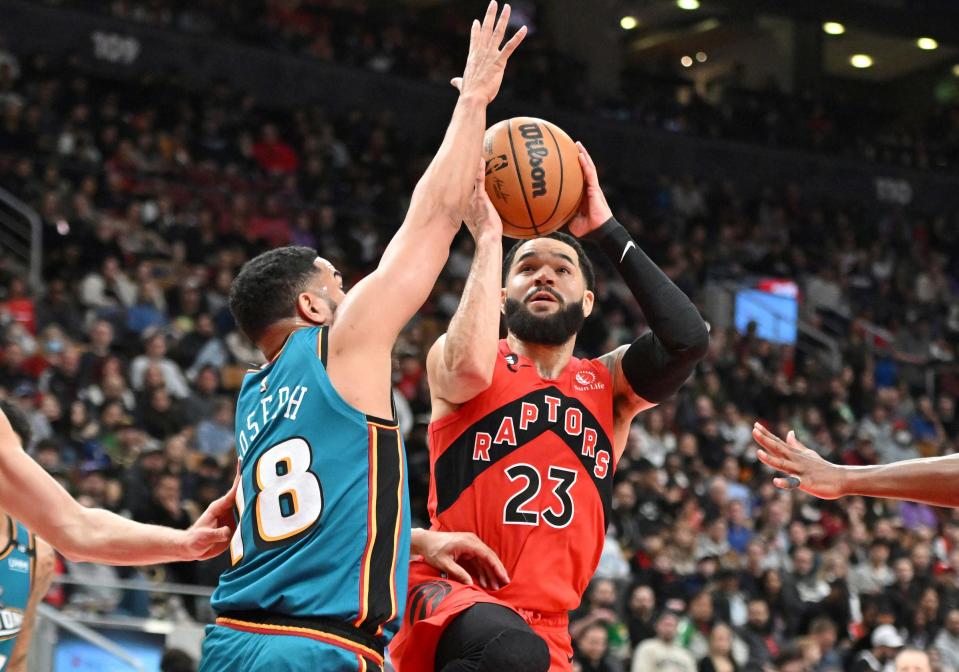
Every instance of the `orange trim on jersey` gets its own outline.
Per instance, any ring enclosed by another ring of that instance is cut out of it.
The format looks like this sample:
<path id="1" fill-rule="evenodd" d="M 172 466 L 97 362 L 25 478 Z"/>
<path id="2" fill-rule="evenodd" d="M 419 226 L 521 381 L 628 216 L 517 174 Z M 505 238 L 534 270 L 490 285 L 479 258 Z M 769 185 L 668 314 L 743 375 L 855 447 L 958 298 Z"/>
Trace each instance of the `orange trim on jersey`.
<path id="1" fill-rule="evenodd" d="M 365 658 L 357 654 L 358 672 L 367 672 L 368 669 Z"/>
<path id="2" fill-rule="evenodd" d="M 358 617 L 354 623 L 354 627 L 359 627 L 365 619 L 369 610 L 368 590 L 372 552 L 377 532 L 375 515 L 377 494 L 376 482 L 377 470 L 377 432 L 372 428 L 372 423 L 368 423 L 369 461 L 370 468 L 368 478 L 369 495 L 368 500 L 368 537 L 361 564 L 360 589 Z"/>
<path id="3" fill-rule="evenodd" d="M 322 327 L 317 334 L 317 343 L 316 350 L 318 359 L 322 360 L 323 358 L 322 338 L 323 334 Z"/>
<path id="4" fill-rule="evenodd" d="M 299 330 L 307 327 L 299 327 L 290 332 L 279 351 L 267 362 L 255 369 L 247 369 L 245 373 L 256 373 L 262 371 L 267 366 L 278 360 L 278 359 L 285 350 L 287 346 L 291 341 L 294 333 Z"/>
<path id="5" fill-rule="evenodd" d="M 367 421 L 367 424 L 372 427 L 375 427 L 391 431 L 398 431 L 398 424 L 388 425 L 379 423 L 371 421 Z"/>
<path id="6" fill-rule="evenodd" d="M 16 524 L 13 518 L 6 515 L 9 534 L 9 539 L 6 547 L 0 554 L 0 560 L 6 558 L 18 544 L 18 532 Z"/>
<path id="7" fill-rule="evenodd" d="M 386 622 L 390 622 L 397 616 L 398 606 L 397 602 L 396 577 L 395 572 L 401 533 L 401 527 L 403 504 L 403 490 L 405 475 L 405 467 L 403 457 L 402 439 L 399 434 L 398 427 L 394 430 L 397 434 L 397 448 L 399 452 L 399 480 L 397 494 L 397 513 L 394 534 L 392 559 L 390 573 L 390 582 L 391 612 Z M 377 629 L 377 635 L 382 635 L 382 625 Z"/>
<path id="8" fill-rule="evenodd" d="M 352 641 L 334 634 L 310 628 L 247 622 L 223 617 L 219 617 L 215 620 L 218 625 L 245 632 L 258 634 L 299 636 L 330 644 L 349 651 L 360 657 L 368 657 L 379 665 L 383 664 L 384 658 L 376 651 Z"/>

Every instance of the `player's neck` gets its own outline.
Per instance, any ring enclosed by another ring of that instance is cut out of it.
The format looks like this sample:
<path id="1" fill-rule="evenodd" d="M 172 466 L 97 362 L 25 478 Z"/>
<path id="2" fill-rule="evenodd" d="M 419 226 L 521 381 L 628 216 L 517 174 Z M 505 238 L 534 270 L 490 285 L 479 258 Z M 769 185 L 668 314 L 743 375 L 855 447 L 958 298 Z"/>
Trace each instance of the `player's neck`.
<path id="1" fill-rule="evenodd" d="M 521 340 L 510 332 L 506 339 L 512 351 L 533 361 L 540 376 L 545 379 L 551 380 L 559 377 L 569 362 L 575 345 L 575 337 L 571 338 L 565 343 L 561 345 L 548 345 L 532 343 Z"/>
<path id="2" fill-rule="evenodd" d="M 318 326 L 307 322 L 298 316 L 293 318 L 287 318 L 279 321 L 270 326 L 265 333 L 256 343 L 257 347 L 268 361 L 272 361 L 282 349 L 293 332 L 301 328 L 311 326 Z"/>

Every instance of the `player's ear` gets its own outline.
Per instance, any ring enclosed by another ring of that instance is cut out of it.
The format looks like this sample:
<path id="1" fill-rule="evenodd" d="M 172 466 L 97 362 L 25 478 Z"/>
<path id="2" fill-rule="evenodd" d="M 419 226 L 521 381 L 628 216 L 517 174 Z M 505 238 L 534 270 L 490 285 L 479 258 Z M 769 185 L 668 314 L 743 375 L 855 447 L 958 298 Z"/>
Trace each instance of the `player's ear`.
<path id="1" fill-rule="evenodd" d="M 502 314 L 505 314 L 505 304 L 507 296 L 507 292 L 504 286 L 501 290 L 500 305 L 501 303 L 500 309 Z"/>
<path id="2" fill-rule="evenodd" d="M 584 291 L 583 304 L 583 308 L 584 316 L 587 317 L 590 315 L 594 304 L 594 293 L 589 290 Z"/>
<path id="3" fill-rule="evenodd" d="M 317 325 L 328 324 L 332 316 L 328 304 L 318 298 L 307 292 L 303 292 L 298 295 L 297 302 L 297 311 L 300 317 L 309 323 Z"/>

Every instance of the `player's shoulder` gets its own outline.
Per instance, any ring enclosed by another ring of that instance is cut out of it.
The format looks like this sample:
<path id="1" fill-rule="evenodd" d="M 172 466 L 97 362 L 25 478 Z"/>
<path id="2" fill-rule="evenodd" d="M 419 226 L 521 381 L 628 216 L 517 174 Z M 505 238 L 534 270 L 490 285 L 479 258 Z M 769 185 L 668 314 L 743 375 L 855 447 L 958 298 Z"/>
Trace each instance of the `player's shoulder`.
<path id="1" fill-rule="evenodd" d="M 302 366 L 311 361 L 320 361 L 325 363 L 328 353 L 328 341 L 329 331 L 328 327 L 319 325 L 312 325 L 299 328 L 291 333 L 286 343 L 276 359 L 281 360 L 295 367 Z"/>
<path id="2" fill-rule="evenodd" d="M 605 381 L 611 379 L 615 366 L 615 362 L 618 350 L 614 350 L 598 357 L 588 358 L 584 358 L 572 357 L 570 365 L 575 376 L 578 372 L 587 372 Z"/>

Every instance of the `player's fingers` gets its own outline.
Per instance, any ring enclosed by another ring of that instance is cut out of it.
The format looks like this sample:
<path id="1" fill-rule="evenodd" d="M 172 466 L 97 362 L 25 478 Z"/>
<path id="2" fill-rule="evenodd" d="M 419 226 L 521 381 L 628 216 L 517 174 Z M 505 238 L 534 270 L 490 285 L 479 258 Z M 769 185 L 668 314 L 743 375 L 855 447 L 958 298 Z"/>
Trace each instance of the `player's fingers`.
<path id="1" fill-rule="evenodd" d="M 491 579 L 495 579 L 500 585 L 506 585 L 509 581 L 509 575 L 501 561 L 494 551 L 477 538 L 472 550 L 475 563 L 489 574 Z"/>
<path id="2" fill-rule="evenodd" d="M 442 562 L 442 569 L 449 577 L 466 585 L 473 585 L 473 580 L 469 573 L 465 569 L 450 558 L 448 558 Z"/>
<path id="3" fill-rule="evenodd" d="M 793 475 L 798 474 L 799 467 L 795 463 L 788 459 L 781 456 L 773 455 L 761 449 L 757 451 L 757 457 L 764 463 L 776 470 L 786 472 Z"/>
<path id="4" fill-rule="evenodd" d="M 496 0 L 491 0 L 482 23 L 482 31 L 483 45 L 488 44 L 491 38 L 495 22 L 498 6 Z"/>
<path id="5" fill-rule="evenodd" d="M 507 27 L 511 9 L 510 4 L 504 4 L 502 10 L 497 18 L 493 29 L 491 38 L 492 42 L 492 46 L 497 47 L 501 44 Z"/>
<path id="6" fill-rule="evenodd" d="M 588 158 L 581 152 L 578 157 L 587 186 L 598 186 L 598 178 L 594 167 L 589 162 Z"/>
<path id="7" fill-rule="evenodd" d="M 778 455 L 786 454 L 788 452 L 787 447 L 778 437 L 770 433 L 763 428 L 756 426 L 752 430 L 753 437 L 763 448 L 772 453 Z"/>
<path id="8" fill-rule="evenodd" d="M 595 164 L 592 159 L 588 151 L 585 147 L 582 142 L 578 141 L 577 140 L 576 144 L 581 154 L 585 155 L 587 161 L 594 171 L 596 170 Z"/>
<path id="9" fill-rule="evenodd" d="M 802 453 L 808 449 L 800 442 L 799 442 L 795 435 L 795 431 L 790 430 L 786 439 L 786 447 L 795 453 Z"/>
<path id="10" fill-rule="evenodd" d="M 502 49 L 499 57 L 501 61 L 508 59 L 519 45 L 524 39 L 528 32 L 527 26 L 523 25 L 510 39 Z"/>
<path id="11" fill-rule="evenodd" d="M 775 477 L 773 480 L 774 485 L 780 489 L 789 490 L 799 488 L 801 481 L 798 477 L 792 476 L 788 476 L 786 477 Z"/>

